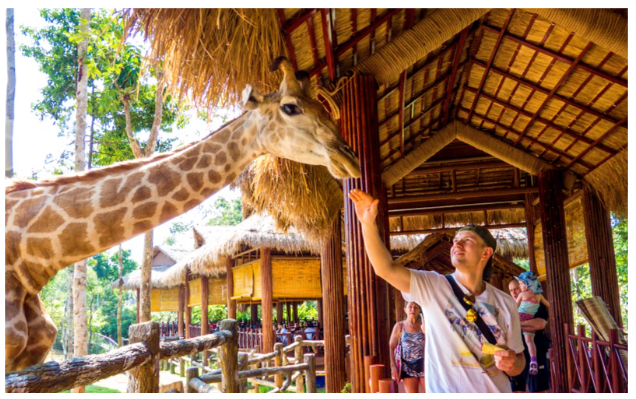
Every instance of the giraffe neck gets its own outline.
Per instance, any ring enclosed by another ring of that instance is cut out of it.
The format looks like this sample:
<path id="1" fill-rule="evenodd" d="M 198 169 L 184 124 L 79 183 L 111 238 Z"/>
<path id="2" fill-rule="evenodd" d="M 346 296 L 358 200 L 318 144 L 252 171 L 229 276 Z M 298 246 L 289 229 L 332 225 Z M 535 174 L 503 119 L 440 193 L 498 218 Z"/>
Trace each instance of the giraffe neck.
<path id="1" fill-rule="evenodd" d="M 36 293 L 60 270 L 75 262 L 92 256 L 153 228 L 193 208 L 234 180 L 248 164 L 263 153 L 257 136 L 258 120 L 253 112 L 248 112 L 196 144 L 159 160 L 141 164 L 137 167 L 113 173 L 97 180 L 79 178 L 68 184 L 43 186 L 7 194 L 5 227 L 7 252 L 6 259 L 7 271 L 14 271 L 30 294 Z"/>

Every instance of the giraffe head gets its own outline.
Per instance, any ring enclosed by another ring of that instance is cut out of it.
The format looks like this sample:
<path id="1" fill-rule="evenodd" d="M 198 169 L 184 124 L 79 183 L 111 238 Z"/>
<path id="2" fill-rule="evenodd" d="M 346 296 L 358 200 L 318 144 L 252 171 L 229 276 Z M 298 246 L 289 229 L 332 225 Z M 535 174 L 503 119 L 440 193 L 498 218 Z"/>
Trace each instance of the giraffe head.
<path id="1" fill-rule="evenodd" d="M 278 91 L 267 95 L 262 95 L 248 85 L 242 93 L 241 106 L 249 112 L 255 112 L 260 121 L 258 125 L 257 139 L 263 147 L 264 151 L 273 155 L 302 163 L 326 166 L 334 177 L 339 178 L 360 177 L 359 161 L 356 155 L 342 138 L 337 125 L 319 102 L 310 96 L 310 79 L 306 72 L 294 73 L 291 63 L 283 57 L 278 57 L 272 66 L 272 70 L 282 69 L 284 77 Z"/>

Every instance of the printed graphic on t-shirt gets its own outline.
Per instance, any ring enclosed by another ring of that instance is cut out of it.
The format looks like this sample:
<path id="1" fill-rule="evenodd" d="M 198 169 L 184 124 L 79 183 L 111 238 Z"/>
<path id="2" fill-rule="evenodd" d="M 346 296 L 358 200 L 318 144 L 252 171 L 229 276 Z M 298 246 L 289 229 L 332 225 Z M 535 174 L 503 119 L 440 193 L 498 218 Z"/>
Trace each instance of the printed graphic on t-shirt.
<path id="1" fill-rule="evenodd" d="M 493 355 L 484 355 L 481 350 L 482 343 L 487 341 L 475 323 L 468 322 L 455 307 L 452 302 L 449 301 L 446 306 L 445 313 L 446 317 L 454 330 L 461 336 L 463 340 L 456 352 L 456 358 L 451 360 L 453 365 L 466 368 L 481 368 L 491 377 L 498 374 L 499 370 L 496 368 Z M 474 306 L 479 314 L 490 329 L 495 337 L 498 344 L 505 344 L 504 332 L 498 325 L 496 316 L 499 311 L 490 304 L 478 303 Z"/>

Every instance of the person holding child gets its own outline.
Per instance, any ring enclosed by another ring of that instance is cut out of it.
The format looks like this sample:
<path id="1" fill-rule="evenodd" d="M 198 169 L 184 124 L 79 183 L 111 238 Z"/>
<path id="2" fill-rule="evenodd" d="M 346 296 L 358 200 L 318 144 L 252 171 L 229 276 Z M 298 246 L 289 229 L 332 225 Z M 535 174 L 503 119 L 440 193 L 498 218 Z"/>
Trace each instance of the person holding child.
<path id="1" fill-rule="evenodd" d="M 519 277 L 515 277 L 519 282 L 521 292 L 516 299 L 520 320 L 525 321 L 533 319 L 539 309 L 540 303 L 549 308 L 549 303 L 541 294 L 543 290 L 536 276 L 533 272 L 530 271 L 521 273 Z M 523 331 L 524 339 L 527 345 L 530 356 L 530 363 L 529 374 L 534 375 L 538 374 L 537 349 L 534 342 L 534 332 L 527 331 Z"/>

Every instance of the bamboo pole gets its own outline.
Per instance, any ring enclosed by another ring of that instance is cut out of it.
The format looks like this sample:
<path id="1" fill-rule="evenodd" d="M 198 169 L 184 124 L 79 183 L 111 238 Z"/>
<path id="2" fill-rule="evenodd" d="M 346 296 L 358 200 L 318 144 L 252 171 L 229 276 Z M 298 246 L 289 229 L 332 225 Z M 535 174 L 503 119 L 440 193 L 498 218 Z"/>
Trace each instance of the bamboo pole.
<path id="1" fill-rule="evenodd" d="M 227 257 L 226 262 L 226 273 L 227 295 L 228 319 L 237 319 L 236 300 L 230 299 L 234 296 L 233 273 L 232 268 L 234 264 L 234 259 L 231 257 Z"/>
<path id="2" fill-rule="evenodd" d="M 262 317 L 263 351 L 267 353 L 273 351 L 275 339 L 273 324 L 273 298 L 272 273 L 271 250 L 266 247 L 261 247 L 261 261 L 260 265 L 261 269 L 261 295 Z"/>
<path id="3" fill-rule="evenodd" d="M 569 392 L 567 361 L 567 338 L 563 327 L 565 323 L 571 325 L 573 321 L 567 239 L 563 199 L 563 185 L 561 172 L 553 169 L 543 170 L 539 175 L 539 191 L 542 228 L 545 256 L 548 294 L 550 301 L 550 322 L 553 334 L 553 357 L 551 361 L 555 362 L 556 370 L 554 378 L 555 384 L 552 392 Z"/>

